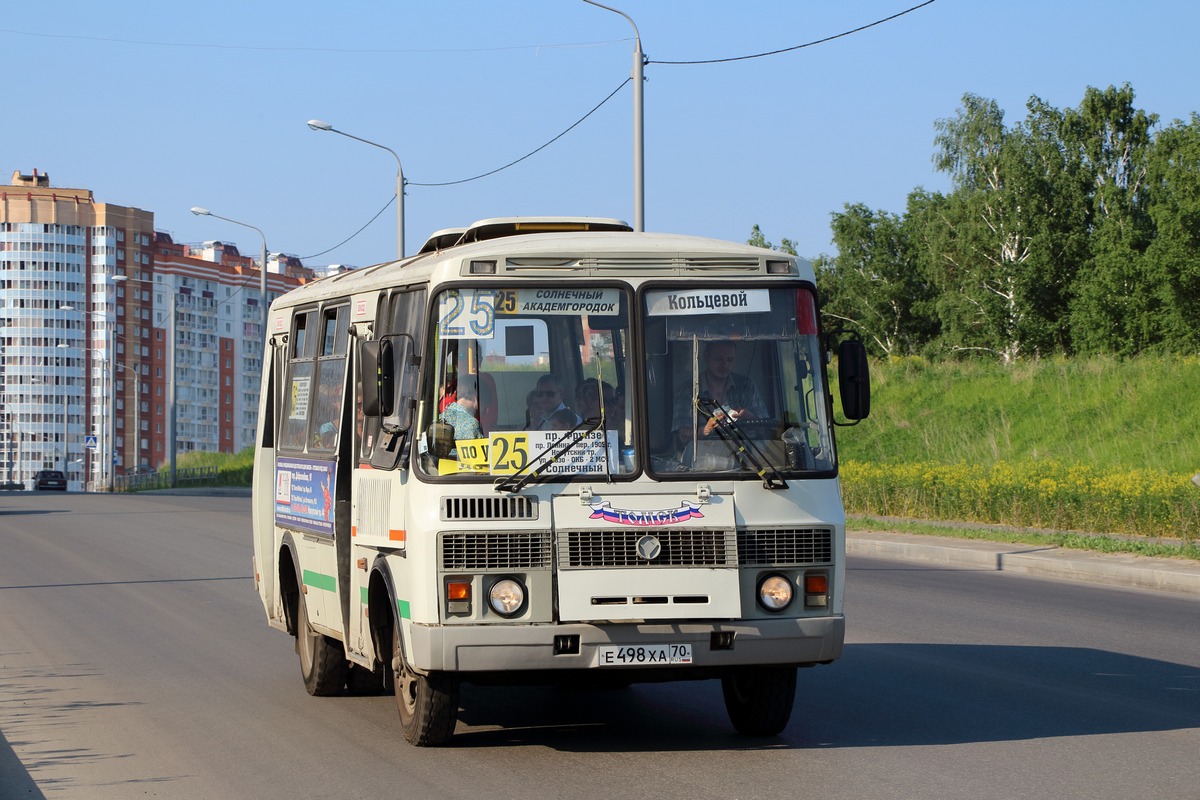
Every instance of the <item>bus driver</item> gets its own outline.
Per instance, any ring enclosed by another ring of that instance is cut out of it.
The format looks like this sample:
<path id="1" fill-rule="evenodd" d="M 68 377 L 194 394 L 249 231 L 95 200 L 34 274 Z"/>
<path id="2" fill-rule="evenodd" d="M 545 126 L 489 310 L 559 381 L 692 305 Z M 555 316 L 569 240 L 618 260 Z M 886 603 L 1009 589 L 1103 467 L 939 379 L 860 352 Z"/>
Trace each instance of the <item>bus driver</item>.
<path id="1" fill-rule="evenodd" d="M 703 353 L 705 369 L 700 375 L 695 397 L 690 386 L 676 394 L 672 419 L 672 429 L 676 431 L 679 442 L 685 444 L 693 439 L 693 423 L 697 398 L 714 402 L 717 408 L 698 432 L 705 437 L 713 435 L 717 424 L 716 417 L 725 413 L 734 421 L 740 418 L 761 419 L 767 416 L 766 407 L 754 383 L 747 376 L 732 372 L 736 358 L 736 344 L 728 340 L 715 340 L 706 342 Z"/>

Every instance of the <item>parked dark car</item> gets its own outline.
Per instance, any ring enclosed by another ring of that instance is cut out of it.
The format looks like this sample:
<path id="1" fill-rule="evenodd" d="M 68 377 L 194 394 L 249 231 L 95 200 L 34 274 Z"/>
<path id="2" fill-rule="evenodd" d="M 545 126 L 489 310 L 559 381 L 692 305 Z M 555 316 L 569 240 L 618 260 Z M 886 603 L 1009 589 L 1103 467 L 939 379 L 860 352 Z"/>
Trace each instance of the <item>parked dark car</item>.
<path id="1" fill-rule="evenodd" d="M 67 488 L 67 481 L 63 472 L 56 470 L 42 470 L 37 473 L 35 477 L 34 486 L 35 490 L 58 490 L 65 491 Z"/>

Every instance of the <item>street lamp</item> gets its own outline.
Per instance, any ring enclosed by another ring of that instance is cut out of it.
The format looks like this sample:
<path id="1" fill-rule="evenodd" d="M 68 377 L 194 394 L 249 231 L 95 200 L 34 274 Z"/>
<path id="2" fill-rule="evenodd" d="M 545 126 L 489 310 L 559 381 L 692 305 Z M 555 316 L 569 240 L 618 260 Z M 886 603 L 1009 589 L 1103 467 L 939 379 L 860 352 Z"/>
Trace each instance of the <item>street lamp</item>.
<path id="1" fill-rule="evenodd" d="M 174 287 L 168 287 L 167 293 L 168 301 L 168 310 L 166 315 L 168 339 L 166 372 L 168 377 L 166 402 L 168 410 L 166 440 L 169 462 L 169 486 L 174 487 L 176 483 L 177 430 L 176 375 L 176 301 Z M 159 288 L 153 281 L 120 275 L 113 275 L 112 280 L 119 282 L 127 282 L 144 283 Z M 138 451 L 138 459 L 140 463 L 140 417 L 137 421 Z M 264 252 L 263 273 L 265 277 L 265 236 L 264 239 Z M 137 409 L 140 416 L 140 394 Z M 265 311 L 264 313 L 264 331 L 265 329 Z"/>
<path id="2" fill-rule="evenodd" d="M 43 386 L 43 392 L 49 392 L 48 387 L 57 385 L 63 388 L 62 402 L 63 408 L 63 449 L 64 453 L 63 464 L 64 479 L 67 475 L 67 454 L 66 450 L 67 434 L 67 399 L 65 375 L 63 381 L 56 383 L 55 379 L 49 375 L 40 376 L 34 375 L 31 380 L 33 384 Z M 52 463 L 57 451 L 57 446 L 53 446 L 50 452 Z M 49 405 L 49 394 L 43 394 L 42 404 Z M 42 466 L 46 466 L 46 451 L 42 449 Z M 62 343 L 57 343 L 56 348 L 66 348 L 70 346 Z M 42 440 L 45 444 L 47 434 L 43 434 Z"/>
<path id="3" fill-rule="evenodd" d="M 141 392 L 140 393 L 141 382 L 137 370 L 133 367 L 115 362 L 114 366 L 127 371 L 133 376 L 134 383 L 135 405 L 135 432 L 134 449 L 135 467 L 141 466 L 140 446 L 140 414 Z"/>
<path id="4" fill-rule="evenodd" d="M 63 469 L 64 477 L 69 487 L 69 428 L 68 421 L 69 381 L 66 369 L 64 369 L 62 385 L 63 389 Z M 56 347 L 62 349 L 70 349 L 72 346 L 64 342 L 59 342 Z"/>
<path id="5" fill-rule="evenodd" d="M 645 59 L 642 50 L 639 32 L 635 23 L 627 14 L 593 0 L 583 0 L 585 2 L 620 15 L 626 19 L 634 29 L 635 37 L 635 47 L 633 55 L 633 67 L 632 71 L 634 108 L 633 113 L 634 139 L 633 144 L 634 166 L 634 230 L 640 232 L 645 230 L 644 221 L 644 153 L 643 72 Z"/>
<path id="6" fill-rule="evenodd" d="M 316 119 L 307 121 L 308 127 L 313 130 L 333 132 L 341 135 L 387 151 L 395 158 L 397 165 L 396 190 L 397 212 L 397 258 L 403 258 L 405 249 L 404 232 L 404 187 L 406 182 L 403 175 L 401 160 L 395 151 L 383 145 L 345 132 L 335 128 L 329 123 Z"/>
<path id="7" fill-rule="evenodd" d="M 112 491 L 112 469 L 115 452 L 112 428 L 116 408 L 110 409 L 109 403 L 115 404 L 112 388 L 112 358 L 109 352 L 115 336 L 115 325 L 109 326 L 109 312 L 94 312 L 76 308 L 68 303 L 59 305 L 59 311 L 76 311 L 86 317 L 99 317 L 103 321 L 105 332 L 105 345 L 103 349 L 88 347 L 80 348 L 92 352 L 97 355 L 102 364 L 100 375 L 101 398 L 107 397 L 107 401 L 100 404 L 99 449 L 100 460 L 95 483 L 99 485 L 99 491 Z"/>
<path id="8" fill-rule="evenodd" d="M 261 332 L 265 343 L 267 335 L 268 320 L 267 259 L 267 244 L 265 236 L 262 230 L 255 226 L 212 213 L 207 209 L 199 207 L 191 207 L 191 213 L 200 216 L 210 216 L 237 225 L 254 230 L 259 234 L 262 240 L 261 259 Z"/>

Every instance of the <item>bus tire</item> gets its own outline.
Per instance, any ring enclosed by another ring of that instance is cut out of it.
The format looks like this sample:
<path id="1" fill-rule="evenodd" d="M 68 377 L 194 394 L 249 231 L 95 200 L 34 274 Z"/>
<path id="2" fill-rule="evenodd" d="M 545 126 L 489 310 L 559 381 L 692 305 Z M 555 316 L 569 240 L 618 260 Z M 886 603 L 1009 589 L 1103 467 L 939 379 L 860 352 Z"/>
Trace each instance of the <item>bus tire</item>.
<path id="1" fill-rule="evenodd" d="M 788 665 L 734 667 L 722 677 L 722 689 L 727 712 L 734 727 L 740 734 L 752 736 L 773 736 L 782 732 L 789 722 L 795 700 L 796 684 L 796 667 Z"/>
<path id="2" fill-rule="evenodd" d="M 296 646 L 305 687 L 309 694 L 315 696 L 336 696 L 346 684 L 348 664 L 340 643 L 312 629 L 309 621 L 305 598 L 301 596 L 298 603 L 298 612 Z"/>
<path id="3" fill-rule="evenodd" d="M 400 633 L 397 629 L 393 635 L 393 653 L 392 668 L 394 675 L 395 696 L 404 737 L 410 743 L 417 747 L 436 746 L 446 743 L 453 734 L 457 718 L 459 691 L 459 682 L 455 676 L 444 672 L 421 674 L 413 671 L 405 661 L 402 650 Z"/>

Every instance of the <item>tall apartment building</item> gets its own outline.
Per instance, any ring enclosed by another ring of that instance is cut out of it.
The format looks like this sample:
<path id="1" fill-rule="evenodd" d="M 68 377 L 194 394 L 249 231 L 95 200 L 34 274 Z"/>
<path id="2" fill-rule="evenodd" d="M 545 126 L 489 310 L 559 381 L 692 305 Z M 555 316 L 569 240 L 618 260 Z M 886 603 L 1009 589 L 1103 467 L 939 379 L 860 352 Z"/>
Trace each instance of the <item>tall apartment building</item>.
<path id="1" fill-rule="evenodd" d="M 253 444 L 256 430 L 263 352 L 261 273 L 250 257 L 242 256 L 235 245 L 212 240 L 196 245 L 174 243 L 169 234 L 158 232 L 155 244 L 155 286 L 156 328 L 164 325 L 169 311 L 167 294 L 174 294 L 177 333 L 176 380 L 176 420 L 178 452 L 201 451 L 236 452 Z M 315 277 L 295 259 L 269 253 L 267 275 L 268 303 L 279 295 Z M 166 429 L 165 404 L 156 396 L 153 409 L 155 430 Z"/>
<path id="2" fill-rule="evenodd" d="M 64 469 L 72 490 L 110 486 L 113 477 L 140 465 L 155 467 L 167 462 L 171 388 L 175 389 L 176 452 L 201 451 L 235 452 L 253 442 L 262 360 L 260 270 L 233 245 L 210 242 L 195 246 L 174 243 L 168 234 L 154 232 L 153 212 L 95 201 L 90 190 L 52 187 L 48 176 L 35 171 L 31 176 L 15 172 L 9 185 L 0 186 L 0 481 L 31 484 L 38 469 Z M 268 300 L 314 277 L 294 259 L 280 258 L 268 264 Z M 169 374 L 171 334 L 175 334 L 175 371 Z"/>

